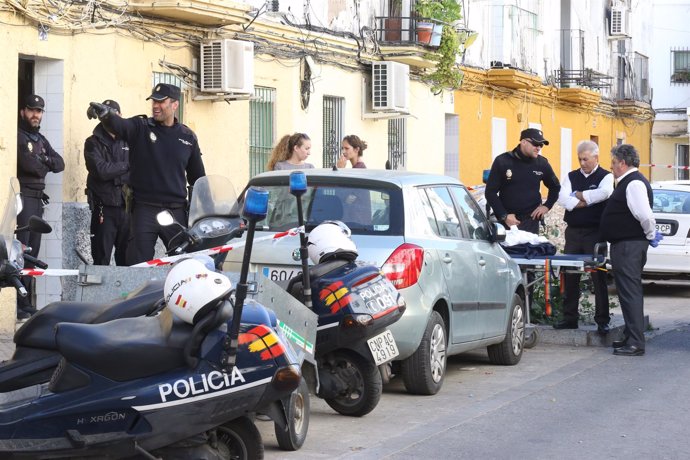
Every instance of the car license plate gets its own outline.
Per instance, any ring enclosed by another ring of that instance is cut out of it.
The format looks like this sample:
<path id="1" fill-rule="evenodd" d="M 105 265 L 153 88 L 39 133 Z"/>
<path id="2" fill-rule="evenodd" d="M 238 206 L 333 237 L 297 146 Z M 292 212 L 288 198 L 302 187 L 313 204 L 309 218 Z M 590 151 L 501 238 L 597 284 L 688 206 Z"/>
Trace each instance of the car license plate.
<path id="1" fill-rule="evenodd" d="M 262 274 L 267 278 L 273 281 L 287 281 L 301 274 L 301 269 L 296 267 L 290 266 L 263 266 L 262 269 Z"/>
<path id="2" fill-rule="evenodd" d="M 670 235 L 672 227 L 671 224 L 662 223 L 664 224 L 657 223 L 656 226 L 656 230 L 660 232 L 661 234 L 666 235 Z"/>
<path id="3" fill-rule="evenodd" d="M 390 330 L 387 330 L 382 333 L 367 340 L 370 349 L 377 366 L 392 360 L 399 355 L 399 352 L 394 337 Z"/>

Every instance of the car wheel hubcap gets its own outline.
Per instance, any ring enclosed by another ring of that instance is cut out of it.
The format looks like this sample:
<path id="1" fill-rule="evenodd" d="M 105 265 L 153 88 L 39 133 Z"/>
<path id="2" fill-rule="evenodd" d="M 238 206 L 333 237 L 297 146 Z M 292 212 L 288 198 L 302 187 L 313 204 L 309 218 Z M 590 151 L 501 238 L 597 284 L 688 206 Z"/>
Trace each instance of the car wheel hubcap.
<path id="1" fill-rule="evenodd" d="M 513 311 L 511 328 L 512 346 L 513 352 L 515 355 L 519 355 L 522 349 L 524 341 L 524 326 L 523 309 L 518 305 L 514 307 Z"/>
<path id="2" fill-rule="evenodd" d="M 446 352 L 445 335 L 442 325 L 435 325 L 431 335 L 430 346 L 430 362 L 431 376 L 435 383 L 438 383 L 443 377 L 445 369 L 446 357 Z"/>

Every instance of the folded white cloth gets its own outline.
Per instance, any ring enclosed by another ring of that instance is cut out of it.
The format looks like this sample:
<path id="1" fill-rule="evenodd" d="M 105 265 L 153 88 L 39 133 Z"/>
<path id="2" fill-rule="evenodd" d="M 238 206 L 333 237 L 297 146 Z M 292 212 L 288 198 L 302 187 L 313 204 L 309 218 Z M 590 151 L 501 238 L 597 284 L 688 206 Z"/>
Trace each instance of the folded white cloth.
<path id="1" fill-rule="evenodd" d="M 502 245 L 507 246 L 511 246 L 528 243 L 533 244 L 547 243 L 549 242 L 547 238 L 536 234 L 518 229 L 514 224 L 506 233 L 506 238 Z"/>

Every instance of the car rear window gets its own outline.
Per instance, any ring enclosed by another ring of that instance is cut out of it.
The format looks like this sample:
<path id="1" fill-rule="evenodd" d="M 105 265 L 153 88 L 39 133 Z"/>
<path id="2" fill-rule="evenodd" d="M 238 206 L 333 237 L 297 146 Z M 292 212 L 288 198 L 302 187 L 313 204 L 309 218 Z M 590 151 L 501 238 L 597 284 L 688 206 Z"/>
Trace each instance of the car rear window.
<path id="1" fill-rule="evenodd" d="M 662 189 L 653 189 L 653 212 L 658 213 L 690 214 L 690 192 Z"/>
<path id="2" fill-rule="evenodd" d="M 302 204 L 308 231 L 325 220 L 340 220 L 349 226 L 353 234 L 374 235 L 402 235 L 403 223 L 403 212 L 401 191 L 397 189 L 376 188 L 361 186 L 329 185 L 312 185 L 302 197 Z M 257 224 L 262 230 L 273 231 L 284 231 L 298 226 L 297 206 L 296 199 L 285 185 L 268 186 L 263 183 L 261 186 L 269 191 L 269 201 L 267 218 Z"/>

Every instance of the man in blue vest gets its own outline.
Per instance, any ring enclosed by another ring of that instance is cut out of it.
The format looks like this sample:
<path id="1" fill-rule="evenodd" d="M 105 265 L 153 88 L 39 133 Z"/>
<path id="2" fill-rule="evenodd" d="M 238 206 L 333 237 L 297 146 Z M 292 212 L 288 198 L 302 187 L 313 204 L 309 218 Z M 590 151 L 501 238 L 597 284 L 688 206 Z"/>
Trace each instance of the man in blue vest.
<path id="1" fill-rule="evenodd" d="M 595 245 L 601 241 L 599 225 L 606 203 L 613 190 L 613 174 L 599 166 L 599 149 L 596 143 L 586 140 L 577 144 L 577 154 L 580 168 L 570 172 L 562 179 L 558 202 L 566 209 L 564 219 L 566 223 L 564 254 L 593 254 Z M 580 294 L 580 273 L 566 273 L 564 281 L 563 320 L 554 325 L 554 329 L 578 329 L 578 309 Z M 606 274 L 602 271 L 591 272 L 595 295 L 595 321 L 598 326 L 598 333 L 605 334 L 609 332 L 609 307 Z"/>
<path id="2" fill-rule="evenodd" d="M 600 227 L 603 237 L 612 244 L 610 253 L 615 282 L 625 323 L 624 336 L 623 340 L 613 341 L 614 355 L 633 356 L 642 356 L 645 352 L 644 321 L 642 271 L 647 259 L 648 246 L 656 247 L 663 236 L 656 230 L 654 217 L 652 211 L 653 194 L 649 182 L 637 169 L 640 163 L 638 152 L 632 145 L 624 144 L 612 148 L 612 161 L 611 166 L 616 185 L 603 212 Z"/>

